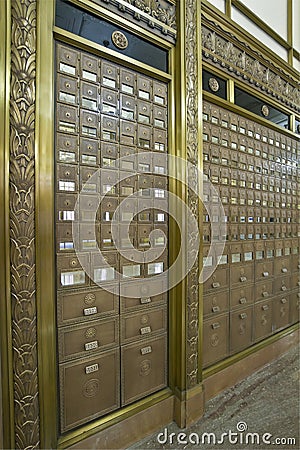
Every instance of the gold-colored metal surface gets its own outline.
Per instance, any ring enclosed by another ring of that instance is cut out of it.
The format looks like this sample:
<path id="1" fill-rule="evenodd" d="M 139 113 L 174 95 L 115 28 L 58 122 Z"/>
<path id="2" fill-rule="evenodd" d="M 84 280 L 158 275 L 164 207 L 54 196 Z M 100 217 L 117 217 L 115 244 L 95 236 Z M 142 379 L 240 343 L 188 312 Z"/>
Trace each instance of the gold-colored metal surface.
<path id="1" fill-rule="evenodd" d="M 11 310 L 10 280 L 9 219 L 9 94 L 10 90 L 9 86 L 10 74 L 11 12 L 11 3 L 8 1 L 1 3 L 0 26 L 0 30 L 2 38 L 0 44 L 0 120 L 3 125 L 0 140 L 0 224 L 0 247 L 2 256 L 0 264 L 0 283 L 3 288 L 2 294 L 0 297 L 0 306 L 1 310 L 0 321 L 1 372 L 0 417 L 1 423 L 0 427 L 1 433 L 0 446 L 3 445 L 3 448 L 15 448 L 14 431 L 14 418 L 13 401 L 14 397 L 13 374 L 12 349 Z"/>

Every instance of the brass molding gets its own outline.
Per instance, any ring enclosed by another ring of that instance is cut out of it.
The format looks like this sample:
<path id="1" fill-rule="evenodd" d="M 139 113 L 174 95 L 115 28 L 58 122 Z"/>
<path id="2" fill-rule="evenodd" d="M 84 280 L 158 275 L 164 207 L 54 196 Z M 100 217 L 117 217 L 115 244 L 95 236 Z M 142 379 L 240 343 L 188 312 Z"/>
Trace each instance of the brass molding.
<path id="1" fill-rule="evenodd" d="M 57 449 L 67 449 L 71 446 L 93 435 L 134 415 L 164 400 L 173 396 L 172 392 L 168 388 L 147 397 L 133 404 L 118 410 L 98 420 L 94 421 L 75 430 L 67 433 L 63 436 L 59 438 L 57 445 Z"/>
<path id="2" fill-rule="evenodd" d="M 11 25 L 10 21 L 11 9 L 10 0 L 1 4 L 2 9 L 0 16 L 0 30 L 2 37 L 0 44 L 0 121 L 2 125 L 2 132 L 0 135 L 0 250 L 2 257 L 0 261 L 0 284 L 2 288 L 2 294 L 0 298 L 0 375 L 1 381 L 0 390 L 0 448 L 15 448 L 14 433 L 14 409 L 13 405 L 14 399 L 12 348 L 11 307 L 10 278 L 10 250 L 9 243 L 10 239 L 9 222 L 9 109 L 10 81 L 10 63 Z"/>
<path id="3" fill-rule="evenodd" d="M 9 204 L 10 233 L 11 313 L 14 383 L 15 448 L 40 448 L 40 441 L 38 369 L 37 352 L 36 281 L 35 272 L 36 268 L 35 251 L 35 135 L 36 77 L 36 34 L 37 2 L 33 0 L 11 0 L 11 68 L 10 91 L 10 181 Z"/>
<path id="4" fill-rule="evenodd" d="M 287 105 L 296 111 L 299 110 L 300 98 L 300 92 L 297 81 L 275 69 L 271 63 L 262 58 L 260 54 L 256 54 L 251 51 L 249 45 L 237 40 L 232 34 L 224 32 L 219 25 L 208 21 L 204 18 L 204 23 L 202 27 L 203 57 L 210 60 L 214 64 L 223 67 L 227 72 L 249 84 L 261 91 L 273 96 L 279 101 Z"/>
<path id="5" fill-rule="evenodd" d="M 121 54 L 116 51 L 106 48 L 87 39 L 78 36 L 74 34 L 55 26 L 53 30 L 54 34 L 54 37 L 62 42 L 64 42 L 85 50 L 89 51 L 95 54 L 103 57 L 120 64 L 124 64 L 125 63 L 127 67 L 138 70 L 143 73 L 149 75 L 154 76 L 158 79 L 164 81 L 172 79 L 171 75 L 140 62 L 138 62 L 134 59 Z"/>
<path id="6" fill-rule="evenodd" d="M 224 360 L 206 369 L 204 369 L 203 374 L 204 379 L 205 379 L 214 374 L 224 369 L 250 355 L 262 349 L 267 347 L 268 345 L 280 340 L 282 338 L 291 334 L 300 329 L 300 324 L 298 323 L 294 325 L 265 339 L 258 343 L 248 348 L 237 354 L 227 358 Z"/>
<path id="7" fill-rule="evenodd" d="M 138 27 L 143 35 L 146 33 L 149 37 L 161 39 L 164 43 L 174 44 L 176 37 L 176 9 L 175 2 L 168 0 L 153 0 L 151 3 L 144 0 L 71 0 L 73 3 L 78 4 L 81 8 L 88 9 L 95 12 L 100 11 L 121 25 L 132 29 L 136 33 Z"/>
<path id="8" fill-rule="evenodd" d="M 235 101 L 235 97 L 234 92 L 235 84 L 233 80 L 229 78 L 227 81 L 227 99 L 230 103 L 234 103 Z"/>
<path id="9" fill-rule="evenodd" d="M 58 412 L 57 398 L 56 341 L 56 327 L 55 294 L 54 286 L 55 282 L 54 219 L 54 152 L 53 132 L 54 128 L 54 42 L 52 33 L 54 21 L 55 0 L 42 0 L 37 3 L 37 54 L 36 77 L 36 117 L 35 121 L 36 143 L 36 164 L 35 168 L 36 176 L 35 194 L 36 260 L 36 291 L 37 313 L 38 351 L 39 371 L 38 369 L 39 388 L 40 420 L 40 432 L 41 448 L 56 448 Z"/>
<path id="10" fill-rule="evenodd" d="M 232 2 L 232 0 L 224 0 L 226 1 L 225 8 L 225 12 L 228 18 L 231 19 Z"/>

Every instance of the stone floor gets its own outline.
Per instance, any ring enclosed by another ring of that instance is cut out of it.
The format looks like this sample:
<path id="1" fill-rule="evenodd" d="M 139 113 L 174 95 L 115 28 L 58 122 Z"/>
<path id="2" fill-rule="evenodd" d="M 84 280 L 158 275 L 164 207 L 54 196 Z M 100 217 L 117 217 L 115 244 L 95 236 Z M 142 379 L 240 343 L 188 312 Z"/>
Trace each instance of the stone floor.
<path id="1" fill-rule="evenodd" d="M 162 429 L 130 447 L 130 449 L 220 449 L 224 450 L 233 449 L 239 450 L 244 449 L 258 450 L 275 449 L 280 450 L 300 448 L 299 424 L 300 390 L 300 374 L 299 347 L 295 347 L 278 359 L 214 398 L 207 403 L 205 415 L 194 425 L 186 429 L 179 429 L 175 423 L 171 423 L 166 429 Z M 213 433 L 208 437 L 203 433 Z M 288 441 L 289 438 L 293 439 L 297 442 Z"/>

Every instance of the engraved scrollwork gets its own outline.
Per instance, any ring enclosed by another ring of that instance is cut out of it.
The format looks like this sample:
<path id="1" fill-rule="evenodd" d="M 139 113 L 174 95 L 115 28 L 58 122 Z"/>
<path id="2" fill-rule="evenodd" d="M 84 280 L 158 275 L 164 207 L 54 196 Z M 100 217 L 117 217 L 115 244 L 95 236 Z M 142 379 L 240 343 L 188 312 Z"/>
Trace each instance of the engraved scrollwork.
<path id="1" fill-rule="evenodd" d="M 34 213 L 35 203 L 34 165 L 35 149 L 35 93 L 36 57 L 36 0 L 11 0 L 11 70 L 10 93 L 10 250 L 11 289 L 12 309 L 12 335 L 14 382 L 15 448 L 39 448 L 39 416 L 37 362 L 36 299 L 35 294 L 35 217 Z"/>
<path id="2" fill-rule="evenodd" d="M 98 3 L 100 1 L 105 4 L 107 8 L 116 11 L 120 11 L 124 14 L 128 14 L 134 21 L 140 22 L 141 25 L 145 25 L 153 30 L 161 33 L 174 42 L 176 35 L 176 13 L 175 2 L 168 0 L 122 0 L 124 1 L 116 0 L 92 0 Z"/>
<path id="3" fill-rule="evenodd" d="M 197 0 L 186 0 L 186 7 L 186 92 L 187 136 L 186 140 L 187 148 L 187 160 L 193 164 L 197 165 L 198 157 L 198 94 L 198 49 L 196 45 L 197 41 Z M 198 370 L 198 316 L 199 310 L 198 293 L 199 261 L 197 256 L 195 264 L 189 273 L 187 279 L 187 348 L 186 353 L 187 375 L 187 388 L 191 388 L 197 384 Z M 188 189 L 187 199 L 188 207 L 196 217 L 198 217 L 199 205 L 199 200 L 194 190 Z M 189 178 L 193 187 L 196 191 L 199 184 L 198 175 L 197 171 L 189 170 Z M 193 241 L 198 238 L 193 233 L 189 233 L 189 248 L 193 248 Z M 212 42 L 212 46 L 216 43 Z M 192 255 L 187 256 L 192 258 Z"/>
<path id="4" fill-rule="evenodd" d="M 225 32 L 220 26 L 210 22 L 203 16 L 202 35 L 203 54 L 205 58 L 211 59 L 213 63 L 220 65 L 235 76 L 243 78 L 246 82 L 255 86 L 255 87 L 275 96 L 280 101 L 293 107 L 296 111 L 300 110 L 299 106 L 300 102 L 300 91 L 296 83 L 291 84 L 287 79 L 288 75 L 281 69 L 273 65 L 271 61 L 266 60 L 262 55 L 252 49 L 245 43 L 237 40 L 237 38 L 228 32 Z M 215 30 L 210 29 L 211 26 Z M 219 32 L 215 31 L 217 28 Z"/>

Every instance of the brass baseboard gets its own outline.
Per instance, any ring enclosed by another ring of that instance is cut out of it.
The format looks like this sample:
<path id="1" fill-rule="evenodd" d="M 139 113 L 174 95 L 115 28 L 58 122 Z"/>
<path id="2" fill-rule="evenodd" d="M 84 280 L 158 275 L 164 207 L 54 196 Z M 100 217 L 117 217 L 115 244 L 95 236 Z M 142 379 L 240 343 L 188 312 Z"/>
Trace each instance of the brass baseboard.
<path id="1" fill-rule="evenodd" d="M 298 329 L 289 334 L 283 336 L 282 338 L 272 342 L 268 345 L 264 347 L 223 369 L 209 376 L 203 381 L 205 398 L 205 402 L 214 397 L 224 390 L 232 386 L 279 357 L 291 348 L 299 343 L 300 339 L 300 330 Z"/>
<path id="2" fill-rule="evenodd" d="M 118 423 L 87 438 L 82 440 L 74 445 L 70 446 L 69 449 L 76 450 L 83 449 L 81 450 L 99 449 L 103 450 L 110 449 L 123 449 L 146 436 L 154 432 L 160 428 L 172 422 L 173 418 L 173 409 L 174 397 L 171 396 L 130 417 Z"/>

